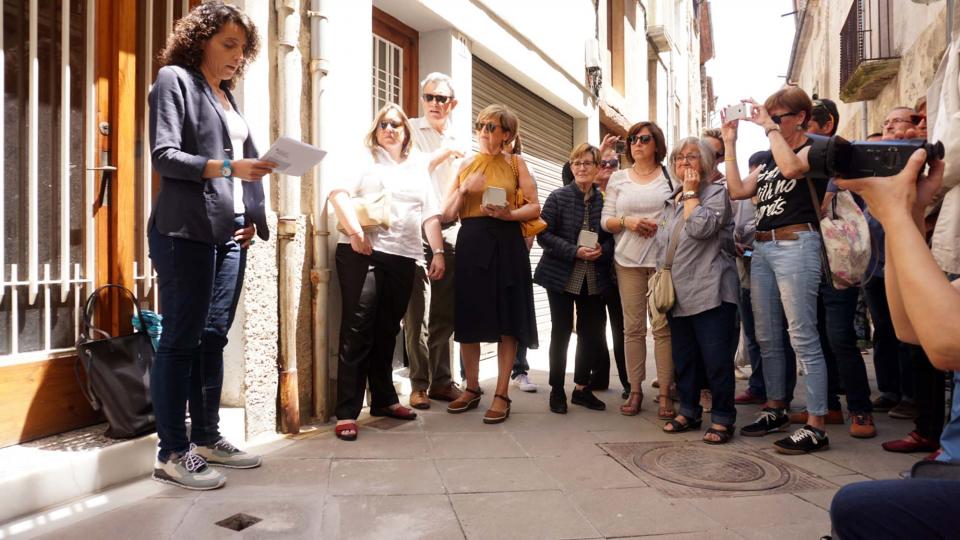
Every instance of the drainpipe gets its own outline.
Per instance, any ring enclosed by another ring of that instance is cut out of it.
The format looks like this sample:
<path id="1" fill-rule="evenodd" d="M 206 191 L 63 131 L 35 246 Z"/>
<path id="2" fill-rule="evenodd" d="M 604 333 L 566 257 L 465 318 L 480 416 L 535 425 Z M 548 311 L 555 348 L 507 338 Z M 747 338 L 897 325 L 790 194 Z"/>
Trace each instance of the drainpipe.
<path id="1" fill-rule="evenodd" d="M 282 175 L 279 181 L 280 203 L 280 215 L 278 219 L 280 337 L 279 381 L 280 385 L 280 418 L 281 432 L 291 434 L 299 433 L 300 421 L 296 342 L 298 299 L 294 297 L 293 291 L 298 282 L 299 275 L 295 240 L 301 190 L 300 177 Z M 301 56 L 298 47 L 300 23 L 299 0 L 276 0 L 278 24 L 278 63 L 277 92 L 281 98 L 278 102 L 281 133 L 296 140 L 301 140 L 300 119 L 300 103 L 302 84 Z"/>
<path id="2" fill-rule="evenodd" d="M 312 244 L 314 264 L 310 274 L 313 291 L 312 321 L 313 325 L 313 416 L 323 422 L 330 417 L 328 402 L 329 388 L 328 320 L 327 316 L 329 288 L 331 273 L 328 265 L 329 257 L 329 231 L 321 181 L 322 163 L 314 169 L 314 182 L 312 206 L 313 232 Z M 311 144 L 322 149 L 321 114 L 321 105 L 324 77 L 328 74 L 327 49 L 327 19 L 324 0 L 311 0 L 311 10 L 307 12 L 311 26 L 310 74 L 311 78 Z"/>

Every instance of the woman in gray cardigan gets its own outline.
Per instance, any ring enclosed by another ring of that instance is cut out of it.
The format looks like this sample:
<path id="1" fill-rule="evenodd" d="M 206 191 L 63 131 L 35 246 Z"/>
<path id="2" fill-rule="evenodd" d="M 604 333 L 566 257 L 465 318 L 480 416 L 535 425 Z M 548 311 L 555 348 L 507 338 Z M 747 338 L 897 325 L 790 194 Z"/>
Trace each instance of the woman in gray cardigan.
<path id="1" fill-rule="evenodd" d="M 724 186 L 708 181 L 714 168 L 714 153 L 705 143 L 693 136 L 680 141 L 669 157 L 672 176 L 684 183 L 666 202 L 656 234 L 658 249 L 657 268 L 665 266 L 672 237 L 677 237 L 672 269 L 676 300 L 667 316 L 670 324 L 673 355 L 680 401 L 679 414 L 664 426 L 664 431 L 672 433 L 683 432 L 701 426 L 700 390 L 706 386 L 713 393 L 712 424 L 702 439 L 709 444 L 723 444 L 731 439 L 736 418 L 734 401 L 735 379 L 731 340 L 736 339 L 735 320 L 738 285 L 736 270 L 729 257 L 723 255 L 724 243 L 732 237 L 733 219 L 729 198 Z"/>
<path id="2" fill-rule="evenodd" d="M 220 435 L 218 414 L 223 377 L 223 351 L 234 316 L 243 280 L 246 252 L 255 235 L 268 239 L 261 178 L 272 171 L 276 164 L 260 160 L 246 124 L 230 91 L 260 47 L 256 29 L 248 16 L 236 8 L 215 1 L 200 4 L 177 23 L 160 58 L 163 65 L 149 94 L 149 113 L 152 165 L 160 177 L 160 189 L 148 225 L 149 252 L 157 273 L 164 327 L 151 375 L 151 390 L 159 439 L 159 450 L 153 474 L 154 480 L 196 490 L 216 489 L 225 483 L 225 477 L 206 465 L 238 468 L 259 467 L 261 457 L 238 450 Z M 188 401 L 192 425 L 189 437 L 184 423 Z"/>

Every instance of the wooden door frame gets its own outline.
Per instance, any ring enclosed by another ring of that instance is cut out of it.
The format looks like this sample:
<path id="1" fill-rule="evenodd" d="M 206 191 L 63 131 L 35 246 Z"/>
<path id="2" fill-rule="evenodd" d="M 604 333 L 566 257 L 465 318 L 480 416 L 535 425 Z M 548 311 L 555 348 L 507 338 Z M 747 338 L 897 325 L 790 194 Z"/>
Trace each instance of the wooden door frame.
<path id="1" fill-rule="evenodd" d="M 419 32 L 378 8 L 373 7 L 372 33 L 393 43 L 403 49 L 403 58 L 402 81 L 404 96 L 402 106 L 406 114 L 411 118 L 419 116 Z"/>

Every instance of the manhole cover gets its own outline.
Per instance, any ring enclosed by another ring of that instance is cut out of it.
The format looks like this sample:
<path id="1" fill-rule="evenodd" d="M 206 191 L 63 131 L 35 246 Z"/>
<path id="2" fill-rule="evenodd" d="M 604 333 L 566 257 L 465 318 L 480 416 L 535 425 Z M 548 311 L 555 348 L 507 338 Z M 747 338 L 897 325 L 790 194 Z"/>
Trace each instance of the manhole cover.
<path id="1" fill-rule="evenodd" d="M 225 519 L 215 523 L 216 525 L 236 531 L 241 531 L 261 521 L 263 519 L 257 517 L 248 515 L 243 513 L 237 513 Z"/>
<path id="2" fill-rule="evenodd" d="M 633 456 L 633 460 L 636 465 L 647 472 L 664 480 L 696 488 L 725 491 L 749 491 L 770 490 L 784 485 L 789 479 L 789 474 L 783 467 L 756 456 L 722 449 L 690 447 L 658 447 Z"/>

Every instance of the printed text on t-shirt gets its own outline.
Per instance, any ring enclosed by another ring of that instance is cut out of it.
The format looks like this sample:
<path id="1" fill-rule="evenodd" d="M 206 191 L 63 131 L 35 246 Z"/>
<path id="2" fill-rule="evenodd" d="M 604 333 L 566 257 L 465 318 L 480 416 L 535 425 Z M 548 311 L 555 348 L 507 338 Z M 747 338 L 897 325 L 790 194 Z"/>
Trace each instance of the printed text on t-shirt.
<path id="1" fill-rule="evenodd" d="M 758 189 L 757 194 L 758 198 L 757 221 L 765 217 L 781 215 L 785 211 L 786 205 L 785 195 L 790 193 L 797 187 L 797 180 L 784 178 L 780 174 L 779 167 L 775 167 L 771 170 L 764 170 L 758 177 Z"/>

